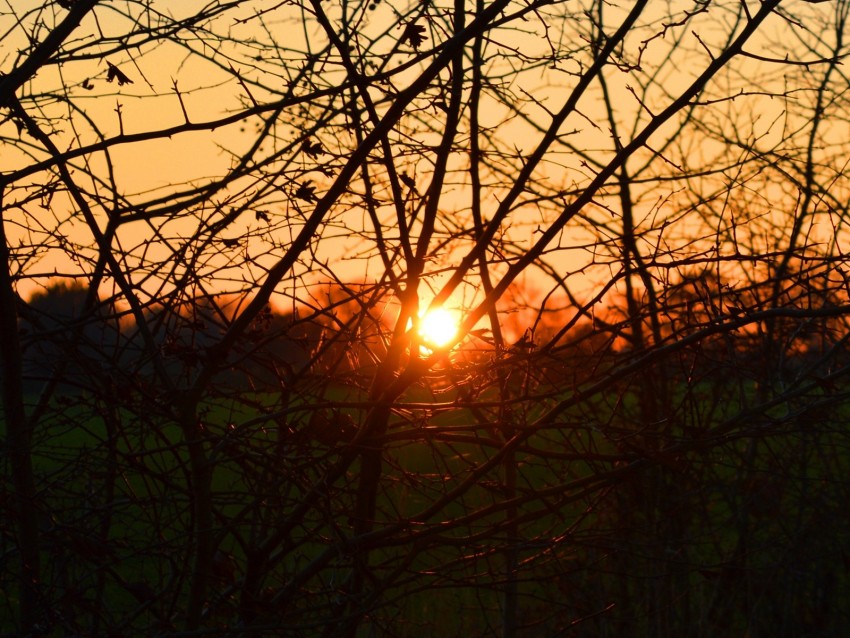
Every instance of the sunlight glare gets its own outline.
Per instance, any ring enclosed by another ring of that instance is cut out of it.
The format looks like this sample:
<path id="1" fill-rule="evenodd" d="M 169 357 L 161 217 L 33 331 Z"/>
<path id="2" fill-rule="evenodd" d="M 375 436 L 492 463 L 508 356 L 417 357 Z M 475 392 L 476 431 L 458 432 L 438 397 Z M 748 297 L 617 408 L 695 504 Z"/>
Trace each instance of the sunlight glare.
<path id="1" fill-rule="evenodd" d="M 429 344 L 438 347 L 442 347 L 448 344 L 456 337 L 458 330 L 459 318 L 452 312 L 444 308 L 438 308 L 428 312 L 421 318 L 418 331 L 423 340 Z"/>

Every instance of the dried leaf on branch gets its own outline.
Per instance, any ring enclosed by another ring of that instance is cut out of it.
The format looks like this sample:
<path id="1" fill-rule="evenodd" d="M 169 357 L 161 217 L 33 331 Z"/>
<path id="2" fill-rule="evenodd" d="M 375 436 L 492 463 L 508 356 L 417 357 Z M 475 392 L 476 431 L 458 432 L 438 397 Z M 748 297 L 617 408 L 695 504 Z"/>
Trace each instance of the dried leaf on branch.
<path id="1" fill-rule="evenodd" d="M 407 25 L 400 39 L 400 44 L 408 43 L 414 50 L 418 52 L 420 47 L 424 42 L 426 38 L 425 34 L 426 30 L 425 26 L 418 25 L 414 22 L 407 23 Z"/>
<path id="2" fill-rule="evenodd" d="M 133 81 L 115 66 L 110 62 L 107 61 L 108 68 L 107 77 L 107 82 L 112 83 L 115 79 L 120 87 L 126 84 L 133 84 Z"/>

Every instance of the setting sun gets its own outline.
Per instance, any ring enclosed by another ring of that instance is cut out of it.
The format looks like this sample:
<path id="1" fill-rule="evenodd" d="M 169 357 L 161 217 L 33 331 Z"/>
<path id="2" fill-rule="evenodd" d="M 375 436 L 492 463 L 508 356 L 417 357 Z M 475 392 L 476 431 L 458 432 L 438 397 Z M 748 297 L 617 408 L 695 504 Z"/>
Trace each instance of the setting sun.
<path id="1" fill-rule="evenodd" d="M 426 343 L 437 347 L 441 347 L 446 345 L 456 337 L 458 330 L 458 317 L 452 311 L 442 308 L 438 308 L 428 312 L 421 318 L 418 331 L 420 335 Z"/>

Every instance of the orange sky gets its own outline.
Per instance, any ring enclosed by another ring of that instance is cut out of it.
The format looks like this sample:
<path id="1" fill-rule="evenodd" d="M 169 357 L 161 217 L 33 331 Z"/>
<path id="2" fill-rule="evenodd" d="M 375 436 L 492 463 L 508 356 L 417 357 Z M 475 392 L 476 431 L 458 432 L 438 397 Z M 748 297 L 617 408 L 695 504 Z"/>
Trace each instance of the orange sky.
<path id="1" fill-rule="evenodd" d="M 183 48 L 174 43 L 140 53 L 111 55 L 42 71 L 36 81 L 46 86 L 65 85 L 107 137 L 119 132 L 118 103 L 125 134 L 177 125 L 185 120 L 174 86 L 175 80 L 191 122 L 198 122 L 225 115 L 250 100 L 242 86 L 209 63 L 186 55 Z M 222 174 L 233 161 L 228 151 L 242 152 L 251 141 L 254 122 L 250 120 L 208 132 L 188 133 L 161 140 L 113 148 L 111 154 L 118 192 L 138 201 L 169 191 L 173 186 Z M 686 56 L 667 63 L 671 38 L 652 40 L 642 60 L 649 73 L 653 64 L 663 68 L 663 82 L 643 97 L 643 107 L 628 90 L 634 79 L 630 74 L 611 71 L 608 81 L 625 125 L 670 101 L 669 92 L 679 89 L 710 60 L 695 45 Z M 593 277 L 611 277 L 604 262 L 617 256 L 592 255 L 581 247 L 599 227 L 592 220 L 613 223 L 609 211 L 590 207 L 584 224 L 572 224 L 560 240 L 563 249 L 549 258 L 562 271 L 576 270 L 596 259 L 598 265 L 585 272 Z M 782 100 L 753 96 L 728 106 L 755 113 L 744 136 L 767 151 L 784 141 L 790 125 L 780 116 L 786 106 Z M 680 242 L 687 232 L 681 223 L 672 221 L 677 201 L 666 198 L 681 186 L 673 184 L 664 192 L 648 189 L 638 202 L 636 216 L 660 230 L 646 236 L 645 249 L 652 250 L 664 241 Z M 542 69 L 517 76 L 514 91 L 534 93 L 541 103 L 527 112 L 545 122 L 545 109 L 556 109 L 572 79 L 569 72 L 580 67 L 565 61 L 560 70 Z M 609 157 L 613 143 L 603 123 L 604 111 L 598 97 L 592 94 L 580 104 L 581 114 L 570 120 L 564 129 L 576 132 L 564 139 L 583 149 L 598 149 L 597 157 Z M 324 40 L 317 26 L 303 24 L 297 7 L 282 6 L 266 19 L 275 36 L 295 50 L 316 50 Z M 503 125 L 506 108 L 491 101 L 482 114 L 482 125 L 501 127 L 499 137 L 504 147 L 528 154 L 540 135 L 518 119 Z M 587 173 L 564 148 L 556 146 L 540 173 L 552 182 L 567 187 L 585 182 Z M 545 223 L 558 206 L 546 210 L 534 205 L 511 216 L 511 237 L 527 247 L 537 239 L 535 228 Z M 727 22 L 732 16 L 719 8 L 698 23 L 700 40 L 708 47 L 718 47 L 728 36 Z M 96 20 L 88 19 L 81 28 L 80 37 L 100 32 L 107 34 L 122 32 L 123 19 L 116 16 L 107 4 L 95 9 Z M 499 34 L 505 49 L 546 50 L 538 25 L 530 23 L 524 28 L 539 31 L 521 37 L 515 32 Z M 357 253 L 360 242 L 350 235 L 322 241 L 320 256 L 326 259 Z M 363 34 L 380 33 L 396 22 L 391 5 L 382 2 L 361 26 Z M 768 55 L 789 25 L 778 18 L 770 20 L 767 31 L 771 37 L 751 44 L 750 51 Z M 346 260 L 346 276 L 378 276 L 380 269 L 374 260 Z M 468 194 L 461 186 L 446 191 L 441 206 L 445 211 L 467 206 Z M 650 30 L 636 29 L 628 44 L 633 50 L 666 19 L 661 13 L 645 17 Z M 107 60 L 120 68 L 134 83 L 120 87 L 104 82 Z M 65 271 L 75 266 L 54 253 L 37 265 L 38 272 Z M 248 81 L 268 77 L 275 63 L 271 57 L 254 68 L 238 68 Z M 252 24 L 229 26 L 242 41 L 268 38 Z M 121 241 L 130 246 L 150 230 L 138 223 L 122 229 Z M 66 129 L 67 145 L 94 141 L 94 135 L 78 126 L 74 143 L 71 129 Z M 28 159 L 12 154 L 4 148 L 5 170 L 25 165 Z M 189 14 L 202 1 L 186 0 L 168 8 Z M 376 50 L 393 48 L 400 33 L 392 28 Z M 247 216 L 232 232 L 248 232 L 258 224 Z M 752 59 L 741 67 L 742 73 L 755 73 L 760 64 Z M 500 192 L 486 192 L 485 201 L 491 208 L 497 204 Z M 251 96 L 261 102 L 269 96 L 252 84 Z M 821 7 L 794 3 L 803 12 L 825 11 Z M 78 86 L 89 77 L 96 87 L 90 93 Z M 330 181 L 314 174 L 319 191 Z M 14 123 L 4 123 L 3 132 L 11 137 Z M 540 291 L 545 294 L 549 283 L 538 277 Z M 506 55 L 501 62 L 506 68 L 517 63 Z M 172 222 L 168 231 L 176 236 L 182 231 Z M 710 146 L 691 150 L 710 155 Z M 246 2 L 245 18 L 256 5 Z M 846 124 L 832 134 L 845 135 Z M 385 209 L 386 219 L 392 219 L 392 208 Z M 353 217 L 349 223 L 355 227 L 361 222 Z M 405 75 L 394 80 L 401 86 Z M 195 227 L 186 222 L 186 233 Z M 829 227 L 817 231 L 829 235 Z M 663 140 L 664 128 L 656 137 Z M 459 156 L 458 167 L 466 160 Z"/>

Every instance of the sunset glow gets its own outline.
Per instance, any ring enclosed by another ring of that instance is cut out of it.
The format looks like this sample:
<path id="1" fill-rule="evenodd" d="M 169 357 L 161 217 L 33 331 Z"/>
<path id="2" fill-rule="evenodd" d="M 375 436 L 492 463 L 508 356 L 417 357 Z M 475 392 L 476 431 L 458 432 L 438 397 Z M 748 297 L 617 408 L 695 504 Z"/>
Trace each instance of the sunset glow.
<path id="1" fill-rule="evenodd" d="M 109 635 L 449 636 L 822 637 L 844 635 L 850 614 L 850 364 L 850 0 L 342 0 L 3 0 L 0 28 L 6 53 L 0 59 L 0 440 L 8 452 L 0 466 L 3 504 L 0 636 Z"/>
<path id="2" fill-rule="evenodd" d="M 438 308 L 428 312 L 421 318 L 418 330 L 419 334 L 427 344 L 438 347 L 442 347 L 448 344 L 456 337 L 458 330 L 459 319 L 455 313 L 444 308 Z"/>

